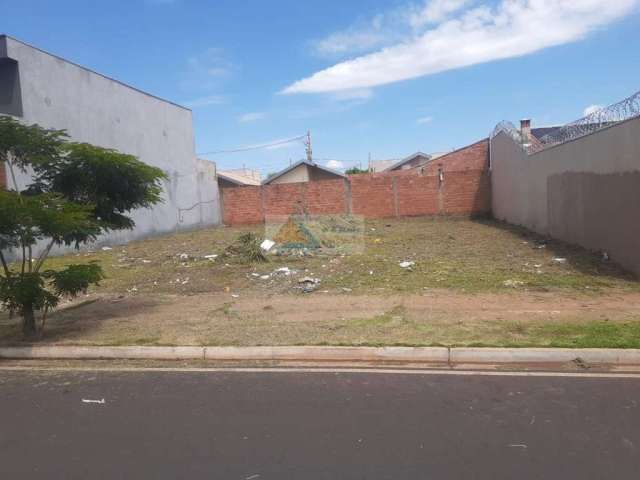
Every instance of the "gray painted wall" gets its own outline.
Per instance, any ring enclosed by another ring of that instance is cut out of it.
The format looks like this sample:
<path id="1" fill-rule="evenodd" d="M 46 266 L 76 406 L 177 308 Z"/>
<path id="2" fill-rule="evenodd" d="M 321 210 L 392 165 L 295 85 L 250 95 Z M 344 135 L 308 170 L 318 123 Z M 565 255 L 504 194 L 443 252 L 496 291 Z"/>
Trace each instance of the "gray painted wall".
<path id="1" fill-rule="evenodd" d="M 537 232 L 591 249 L 606 251 L 617 262 L 640 275 L 640 118 L 634 118 L 583 137 L 528 156 L 508 134 L 501 132 L 491 141 L 492 175 L 492 207 L 495 218 L 532 229 Z"/>
<path id="2" fill-rule="evenodd" d="M 23 116 L 24 123 L 36 123 L 47 128 L 66 129 L 73 140 L 111 148 L 136 156 L 145 163 L 159 167 L 167 173 L 169 180 L 165 182 L 164 203 L 149 210 L 142 210 L 132 213 L 137 227 L 133 230 L 114 233 L 99 240 L 101 244 L 122 243 L 151 235 L 218 224 L 221 220 L 217 182 L 215 176 L 215 163 L 196 159 L 192 122 L 192 114 L 190 110 L 145 93 L 8 37 L 0 37 L 0 52 L 6 52 L 6 56 L 18 62 Z M 28 175 L 21 175 L 17 182 L 22 186 L 29 181 Z"/>

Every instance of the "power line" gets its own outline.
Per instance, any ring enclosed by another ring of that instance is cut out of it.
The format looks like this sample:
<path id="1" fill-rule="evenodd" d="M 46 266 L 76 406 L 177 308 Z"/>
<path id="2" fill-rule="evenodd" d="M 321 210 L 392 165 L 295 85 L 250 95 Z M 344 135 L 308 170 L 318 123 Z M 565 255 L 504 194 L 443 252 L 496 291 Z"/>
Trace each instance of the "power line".
<path id="1" fill-rule="evenodd" d="M 209 155 L 220 154 L 237 153 L 268 148 L 290 143 L 297 141 L 303 140 L 307 137 L 305 135 L 300 136 L 267 144 L 263 144 L 247 147 L 238 148 L 234 149 L 198 153 L 197 155 Z"/>

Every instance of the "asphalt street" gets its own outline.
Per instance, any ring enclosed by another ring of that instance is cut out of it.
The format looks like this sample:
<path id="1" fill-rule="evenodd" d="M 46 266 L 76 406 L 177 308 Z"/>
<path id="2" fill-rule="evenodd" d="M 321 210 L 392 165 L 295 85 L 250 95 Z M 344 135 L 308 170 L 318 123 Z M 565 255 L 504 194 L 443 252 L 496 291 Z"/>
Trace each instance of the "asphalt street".
<path id="1" fill-rule="evenodd" d="M 244 480 L 295 479 L 637 479 L 640 475 L 640 378 L 599 378 L 408 374 L 399 373 L 211 372 L 0 371 L 0 479 L 235 479 Z"/>

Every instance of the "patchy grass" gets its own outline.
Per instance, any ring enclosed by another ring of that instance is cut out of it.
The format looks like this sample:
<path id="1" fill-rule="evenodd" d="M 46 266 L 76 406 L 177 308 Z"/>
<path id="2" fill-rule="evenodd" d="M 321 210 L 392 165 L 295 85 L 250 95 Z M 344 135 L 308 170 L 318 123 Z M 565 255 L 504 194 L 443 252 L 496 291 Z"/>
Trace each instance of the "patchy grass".
<path id="1" fill-rule="evenodd" d="M 452 218 L 419 218 L 366 221 L 364 254 L 347 256 L 270 257 L 267 263 L 246 261 L 246 256 L 225 256 L 241 236 L 253 232 L 260 241 L 264 234 L 261 227 L 217 228 L 158 237 L 106 250 L 100 249 L 49 259 L 45 268 L 60 268 L 70 263 L 101 262 L 107 278 L 86 297 L 51 315 L 42 343 L 95 345 L 454 345 L 640 348 L 640 283 L 632 276 L 598 254 L 540 237 L 527 231 L 493 221 Z M 22 343 L 18 323 L 0 312 L 0 344 Z M 316 291 L 308 295 L 302 294 L 297 282 L 305 275 L 322 280 Z M 412 270 L 398 267 L 403 260 L 416 262 Z M 284 266 L 297 273 L 273 274 Z"/>
<path id="2" fill-rule="evenodd" d="M 86 263 L 97 260 L 104 268 L 107 278 L 94 292 L 116 293 L 125 295 L 147 293 L 166 293 L 183 295 L 229 291 L 250 293 L 268 291 L 276 293 L 290 290 L 291 284 L 279 285 L 257 281 L 251 274 L 267 274 L 283 266 L 320 277 L 324 289 L 342 292 L 345 287 L 354 293 L 398 294 L 413 293 L 436 288 L 471 293 L 490 292 L 566 290 L 584 292 L 603 292 L 609 289 L 640 290 L 640 284 L 630 275 L 611 262 L 604 262 L 600 255 L 558 242 L 548 241 L 525 230 L 488 220 L 478 221 L 453 218 L 417 218 L 367 221 L 364 254 L 348 256 L 271 257 L 268 264 L 226 261 L 223 256 L 242 234 L 254 233 L 261 239 L 263 227 L 245 228 L 218 228 L 159 237 L 114 248 L 110 251 L 84 252 L 48 260 L 46 267 L 55 269 L 72 262 Z M 404 260 L 416 261 L 412 271 L 402 269 L 397 265 Z M 206 259 L 206 255 L 219 255 L 217 262 Z M 557 263 L 553 258 L 565 258 L 567 263 Z"/>

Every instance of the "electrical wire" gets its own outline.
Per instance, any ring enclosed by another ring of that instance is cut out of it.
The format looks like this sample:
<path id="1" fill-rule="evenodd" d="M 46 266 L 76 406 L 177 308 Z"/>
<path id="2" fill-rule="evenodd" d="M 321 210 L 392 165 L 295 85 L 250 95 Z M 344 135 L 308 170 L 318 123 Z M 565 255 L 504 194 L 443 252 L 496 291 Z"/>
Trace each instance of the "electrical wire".
<path id="1" fill-rule="evenodd" d="M 268 148 L 286 144 L 295 142 L 296 141 L 302 140 L 306 137 L 304 135 L 300 136 L 267 144 L 263 144 L 247 147 L 238 148 L 234 149 L 214 151 L 198 153 L 197 155 L 203 155 L 226 154 L 237 153 Z"/>

